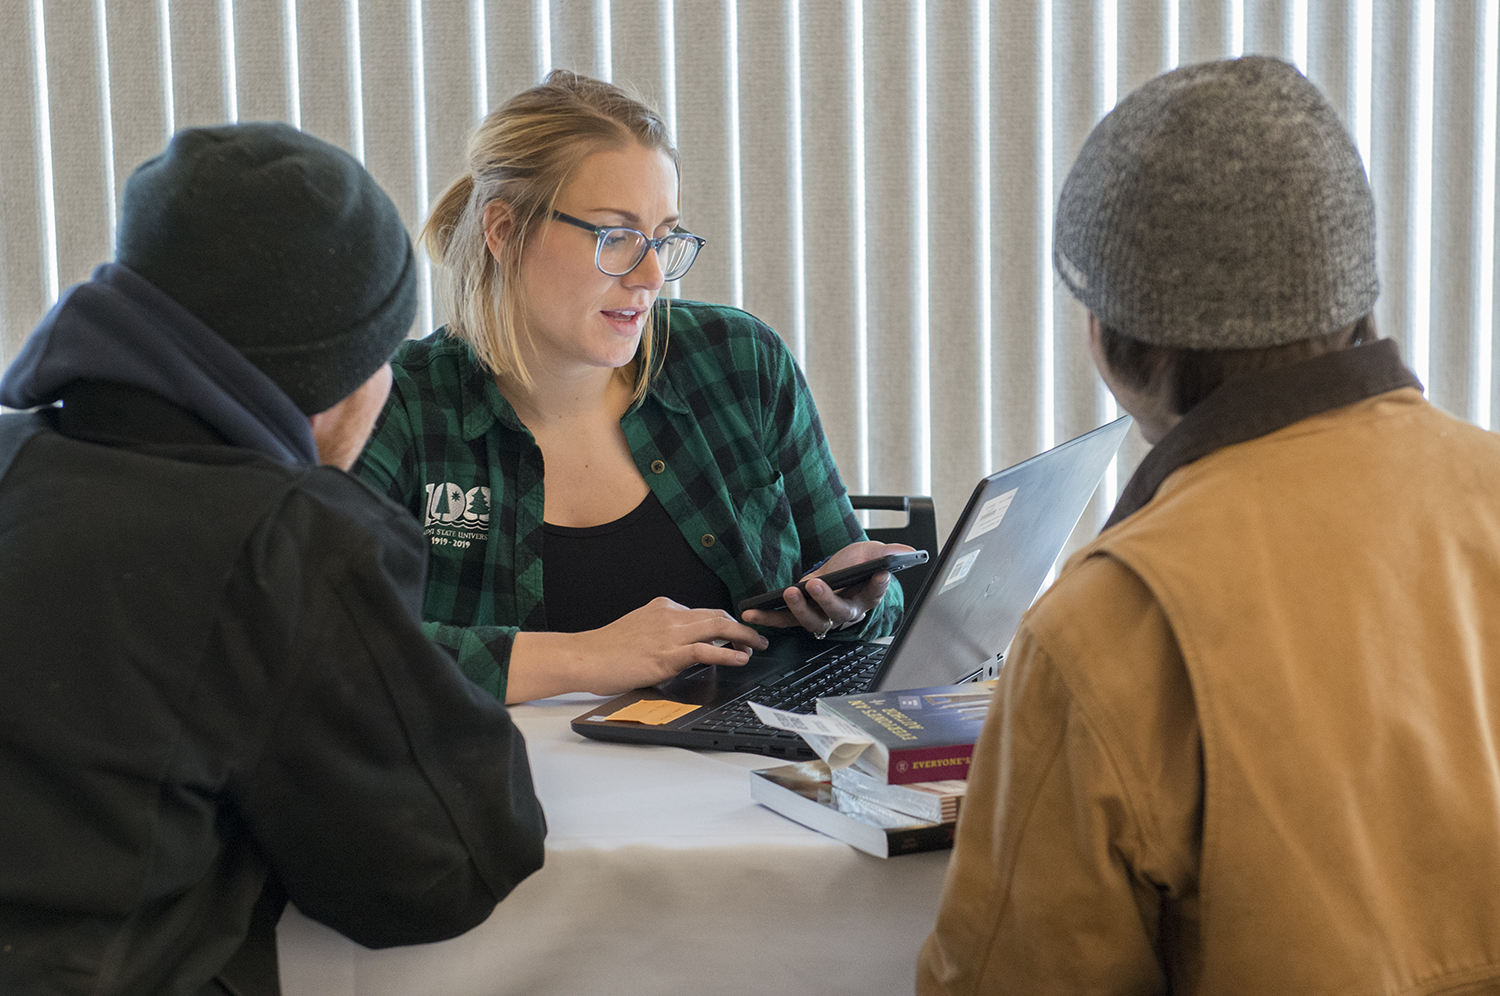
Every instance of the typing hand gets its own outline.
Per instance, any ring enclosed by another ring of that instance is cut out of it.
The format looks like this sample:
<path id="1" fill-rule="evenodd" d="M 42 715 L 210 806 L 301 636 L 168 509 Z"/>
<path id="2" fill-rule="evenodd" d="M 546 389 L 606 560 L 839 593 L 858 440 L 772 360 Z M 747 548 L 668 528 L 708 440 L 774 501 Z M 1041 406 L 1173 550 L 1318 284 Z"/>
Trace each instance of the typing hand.
<path id="1" fill-rule="evenodd" d="M 767 648 L 766 638 L 720 609 L 691 609 L 664 597 L 660 597 L 599 629 L 578 633 L 525 632 L 518 634 L 513 647 L 507 685 L 507 702 L 519 702 L 575 690 L 610 695 L 662 682 L 695 663 L 743 666 L 753 651 Z"/>

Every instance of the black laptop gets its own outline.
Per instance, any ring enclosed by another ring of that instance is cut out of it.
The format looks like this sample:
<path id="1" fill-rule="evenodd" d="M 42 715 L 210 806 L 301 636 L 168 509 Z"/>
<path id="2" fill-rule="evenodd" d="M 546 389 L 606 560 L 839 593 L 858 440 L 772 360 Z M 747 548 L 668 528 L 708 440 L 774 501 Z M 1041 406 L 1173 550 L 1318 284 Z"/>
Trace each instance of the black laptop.
<path id="1" fill-rule="evenodd" d="M 764 726 L 747 706 L 750 701 L 793 712 L 813 713 L 817 697 L 889 689 L 932 687 L 994 677 L 1025 610 L 1036 597 L 1130 426 L 1128 415 L 982 480 L 977 486 L 920 592 L 908 600 L 902 623 L 891 644 L 815 640 L 801 628 L 773 636 L 769 649 L 755 653 L 743 668 L 696 664 L 669 681 L 612 698 L 571 721 L 573 731 L 597 740 L 751 752 L 793 758 L 814 756 L 797 734 Z M 657 725 L 609 718 L 630 705 L 655 698 L 696 706 L 673 720 Z"/>

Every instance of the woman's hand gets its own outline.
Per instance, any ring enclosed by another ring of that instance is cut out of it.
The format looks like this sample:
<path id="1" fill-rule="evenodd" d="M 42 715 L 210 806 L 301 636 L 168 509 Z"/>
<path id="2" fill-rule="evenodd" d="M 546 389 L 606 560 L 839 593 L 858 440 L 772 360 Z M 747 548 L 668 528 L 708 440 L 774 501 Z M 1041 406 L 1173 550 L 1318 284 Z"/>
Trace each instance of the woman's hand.
<path id="1" fill-rule="evenodd" d="M 809 580 L 806 586 L 809 597 L 804 597 L 797 587 L 789 587 L 782 593 L 788 607 L 782 611 L 746 610 L 742 615 L 744 621 L 753 625 L 786 628 L 800 625 L 820 639 L 831 631 L 860 623 L 884 596 L 891 580 L 890 572 L 881 571 L 861 584 L 836 593 L 821 580 Z M 851 543 L 839 551 L 810 575 L 811 579 L 885 555 L 913 551 L 912 547 L 902 544 L 888 544 L 872 541 Z"/>
<path id="2" fill-rule="evenodd" d="M 516 703 L 568 692 L 585 691 L 609 696 L 664 681 L 694 663 L 743 666 L 754 650 L 767 648 L 767 639 L 720 609 L 690 609 L 664 597 L 659 597 L 606 626 L 581 633 L 521 632 L 514 638 L 507 680 L 506 702 Z"/>

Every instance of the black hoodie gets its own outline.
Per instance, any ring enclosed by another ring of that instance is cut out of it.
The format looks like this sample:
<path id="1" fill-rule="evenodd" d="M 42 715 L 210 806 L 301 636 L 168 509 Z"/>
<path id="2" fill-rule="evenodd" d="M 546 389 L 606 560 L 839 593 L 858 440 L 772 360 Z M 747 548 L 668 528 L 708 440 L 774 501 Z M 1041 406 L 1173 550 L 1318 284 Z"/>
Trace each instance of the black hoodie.
<path id="1" fill-rule="evenodd" d="M 318 459 L 308 419 L 279 387 L 220 336 L 169 296 L 125 266 L 113 263 L 97 266 L 90 281 L 71 286 L 38 325 L 0 382 L 0 404 L 20 410 L 50 404 L 62 398 L 69 386 L 80 381 L 115 384 L 152 392 L 197 417 L 231 445 L 252 449 L 278 460 L 316 464 Z"/>
<path id="2" fill-rule="evenodd" d="M 524 742 L 501 704 L 471 683 L 420 628 L 427 544 L 410 514 L 339 470 L 318 466 L 308 420 L 275 385 L 204 325 L 126 268 L 107 265 L 57 303 L 6 376 L 0 398 L 16 408 L 65 401 L 39 415 L 0 415 L 0 441 L 16 426 L 38 427 L 0 480 L 0 936 L 0 993 L 175 994 L 277 992 L 274 935 L 279 883 L 302 912 L 371 947 L 432 941 L 469 929 L 542 861 L 543 818 L 531 786 Z"/>

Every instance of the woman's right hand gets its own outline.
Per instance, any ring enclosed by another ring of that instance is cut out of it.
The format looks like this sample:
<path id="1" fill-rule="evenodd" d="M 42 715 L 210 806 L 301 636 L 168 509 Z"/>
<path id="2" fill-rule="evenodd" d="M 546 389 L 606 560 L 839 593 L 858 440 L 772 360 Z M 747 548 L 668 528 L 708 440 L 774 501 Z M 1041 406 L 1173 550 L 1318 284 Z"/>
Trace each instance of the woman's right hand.
<path id="1" fill-rule="evenodd" d="M 523 702 L 578 690 L 607 696 L 665 681 L 694 663 L 743 666 L 753 650 L 763 650 L 769 645 L 765 637 L 721 610 L 688 608 L 665 597 L 659 597 L 606 626 L 581 633 L 521 632 L 514 638 L 507 680 L 506 703 Z"/>

